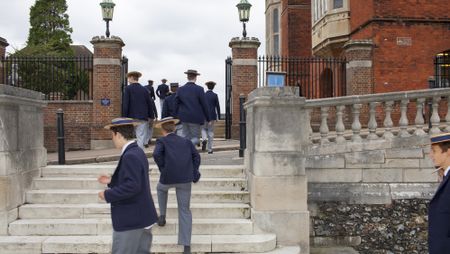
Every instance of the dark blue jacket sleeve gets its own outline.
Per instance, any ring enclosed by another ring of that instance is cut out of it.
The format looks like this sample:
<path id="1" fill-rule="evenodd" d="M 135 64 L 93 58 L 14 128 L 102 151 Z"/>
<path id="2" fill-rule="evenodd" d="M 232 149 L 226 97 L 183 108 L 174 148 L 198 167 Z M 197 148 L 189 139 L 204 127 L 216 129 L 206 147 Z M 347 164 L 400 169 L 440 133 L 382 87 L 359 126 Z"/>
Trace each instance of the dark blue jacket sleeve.
<path id="1" fill-rule="evenodd" d="M 129 109 L 130 95 L 129 88 L 128 90 L 126 86 L 124 93 L 122 105 L 122 116 L 124 117 L 128 117 L 129 115 Z"/>
<path id="2" fill-rule="evenodd" d="M 164 158 L 164 144 L 158 139 L 157 138 L 156 143 L 153 153 L 153 156 L 154 160 L 158 167 L 160 171 L 163 170 L 164 170 L 165 163 Z"/>
<path id="3" fill-rule="evenodd" d="M 139 158 L 132 154 L 125 154 L 122 160 L 122 166 L 120 174 L 124 174 L 120 176 L 123 180 L 123 183 L 105 191 L 105 200 L 109 203 L 115 202 L 130 198 L 138 194 L 141 190 L 142 183 L 142 179 L 140 179 L 139 164 Z"/>
<path id="4" fill-rule="evenodd" d="M 204 94 L 204 90 L 202 88 L 201 91 L 199 89 L 199 94 L 198 96 L 201 107 L 204 115 L 207 122 L 209 122 L 211 121 L 209 116 L 207 103 L 206 102 Z"/>
<path id="5" fill-rule="evenodd" d="M 201 176 L 200 172 L 199 171 L 199 167 L 201 163 L 201 158 L 197 150 L 193 144 L 189 141 L 190 146 L 194 170 L 193 175 L 194 173 L 193 180 L 194 183 L 198 182 Z"/>
<path id="6" fill-rule="evenodd" d="M 153 104 L 152 106 L 151 100 L 149 96 L 146 96 L 145 99 L 148 106 L 148 118 L 154 119 L 155 118 L 154 113 Z"/>
<path id="7" fill-rule="evenodd" d="M 165 100 L 163 104 L 161 116 L 161 118 L 169 117 L 170 116 L 168 110 L 169 112 L 169 100 Z"/>

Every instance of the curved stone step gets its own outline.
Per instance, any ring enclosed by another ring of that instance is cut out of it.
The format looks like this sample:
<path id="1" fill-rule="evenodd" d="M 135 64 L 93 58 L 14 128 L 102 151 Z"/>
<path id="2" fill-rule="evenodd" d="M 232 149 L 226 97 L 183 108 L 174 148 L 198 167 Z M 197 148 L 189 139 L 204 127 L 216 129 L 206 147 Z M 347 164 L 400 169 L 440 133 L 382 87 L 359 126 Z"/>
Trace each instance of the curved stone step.
<path id="1" fill-rule="evenodd" d="M 44 177 L 42 178 L 35 178 L 33 181 L 33 189 L 39 190 L 50 189 L 104 189 L 106 185 L 98 183 L 97 178 L 91 177 Z M 247 184 L 245 178 L 205 178 L 201 177 L 203 178 L 197 183 L 192 185 L 194 190 L 245 190 Z M 159 179 L 156 177 L 151 177 L 151 185 L 152 190 L 156 190 L 156 187 Z"/>
<path id="2" fill-rule="evenodd" d="M 84 253 L 110 253 L 112 238 L 111 236 L 52 236 L 48 237 L 30 236 L 0 236 L 0 253 L 5 254 L 13 254 L 71 253 L 75 254 Z M 274 250 L 276 246 L 276 235 L 272 234 L 260 234 L 256 235 L 193 235 L 192 240 L 191 249 L 193 253 L 227 252 L 242 253 L 262 253 Z M 152 253 L 178 253 L 182 252 L 182 246 L 177 245 L 177 236 L 173 235 L 164 236 L 160 235 L 153 238 Z"/>
<path id="3" fill-rule="evenodd" d="M 116 165 L 104 164 L 80 164 L 78 165 L 52 165 L 45 167 L 41 169 L 42 175 L 44 177 L 72 177 L 77 176 L 92 177 L 96 177 L 100 174 L 111 174 L 114 172 Z M 242 178 L 244 175 L 244 165 L 200 165 L 200 171 L 203 177 L 217 177 Z M 150 175 L 155 176 L 159 175 L 159 171 L 156 165 L 150 165 Z"/>
<path id="4" fill-rule="evenodd" d="M 98 235 L 112 235 L 112 228 L 111 219 L 22 219 L 10 223 L 8 230 L 10 235 L 23 236 L 32 236 L 30 235 L 43 236 Z M 226 235 L 233 234 L 237 235 L 244 234 L 253 234 L 253 224 L 251 220 L 245 219 L 193 219 L 192 234 L 208 234 L 213 235 L 217 234 Z M 176 235 L 178 232 L 178 220 L 168 217 L 166 226 L 162 227 L 154 225 L 153 229 L 154 235 Z"/>
<path id="5" fill-rule="evenodd" d="M 19 218 L 24 219 L 70 219 L 93 218 L 110 218 L 110 204 L 27 204 L 19 207 Z M 191 209 L 193 218 L 215 218 L 246 219 L 250 218 L 250 207 L 248 204 L 232 203 L 191 203 Z M 173 218 L 177 218 L 178 212 L 176 203 L 169 203 L 167 209 L 167 217 Z M 158 211 L 159 211 L 157 201 L 155 204 Z M 53 211 L 50 214 L 49 211 Z"/>
<path id="6" fill-rule="evenodd" d="M 35 190 L 27 191 L 26 196 L 26 203 L 37 204 L 50 204 L 54 203 L 67 204 L 100 203 L 105 203 L 97 197 L 99 190 L 70 190 L 56 189 L 54 190 Z M 196 203 L 211 203 L 215 202 L 222 203 L 249 203 L 249 193 L 246 191 L 199 191 L 193 190 L 191 197 L 191 202 Z M 175 190 L 170 190 L 169 195 L 168 202 L 176 202 Z M 157 201 L 156 192 L 152 192 L 154 201 Z"/>

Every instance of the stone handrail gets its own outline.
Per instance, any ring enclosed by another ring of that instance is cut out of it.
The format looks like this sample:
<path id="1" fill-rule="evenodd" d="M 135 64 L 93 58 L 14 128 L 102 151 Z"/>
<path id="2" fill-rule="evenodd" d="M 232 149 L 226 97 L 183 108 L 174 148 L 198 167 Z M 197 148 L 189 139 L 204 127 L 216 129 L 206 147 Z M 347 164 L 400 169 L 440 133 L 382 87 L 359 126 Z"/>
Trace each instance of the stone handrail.
<path id="1" fill-rule="evenodd" d="M 365 107 L 368 112 L 367 130 L 368 134 L 365 138 L 369 140 L 375 140 L 381 138 L 389 139 L 395 136 L 400 137 L 408 137 L 413 135 L 420 136 L 426 135 L 426 133 L 433 134 L 437 134 L 441 132 L 441 120 L 439 114 L 439 105 L 441 98 L 445 98 L 446 102 L 450 100 L 450 88 L 418 90 L 411 91 L 349 96 L 334 98 L 307 100 L 305 107 L 310 113 L 308 118 L 311 124 L 311 112 L 320 110 L 320 127 L 318 132 L 310 128 L 310 132 L 313 138 L 320 135 L 320 144 L 324 144 L 330 142 L 335 135 L 334 143 L 342 143 L 346 142 L 346 138 L 344 134 L 346 131 L 344 122 L 347 106 L 351 108 L 352 121 L 351 126 L 351 140 L 357 142 L 362 140 L 361 132 L 362 130 L 362 125 L 360 121 L 361 110 Z M 425 126 L 424 111 L 423 113 L 424 105 L 429 100 L 432 106 L 432 114 L 430 119 L 431 127 L 429 130 Z M 336 123 L 334 127 L 336 134 L 330 135 L 328 120 L 331 109 L 335 110 Z M 391 115 L 395 102 L 399 103 L 400 117 L 398 125 L 394 125 Z M 415 107 L 416 111 L 413 126 L 410 126 L 407 113 L 411 102 L 415 102 Z M 383 130 L 382 136 L 377 135 L 377 129 L 380 129 L 376 119 L 377 113 L 381 113 L 380 110 L 384 113 Z M 450 131 L 450 104 L 448 102 L 444 121 L 445 125 L 445 131 Z M 393 128 L 397 128 L 396 135 L 393 131 Z"/>

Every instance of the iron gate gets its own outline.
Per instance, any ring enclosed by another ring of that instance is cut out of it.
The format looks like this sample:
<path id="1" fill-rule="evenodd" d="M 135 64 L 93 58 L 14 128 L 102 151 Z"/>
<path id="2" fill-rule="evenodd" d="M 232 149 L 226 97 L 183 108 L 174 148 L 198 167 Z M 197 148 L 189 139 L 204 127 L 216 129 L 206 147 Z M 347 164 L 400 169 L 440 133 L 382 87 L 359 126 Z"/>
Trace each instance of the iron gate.
<path id="1" fill-rule="evenodd" d="M 121 78 L 121 91 L 120 89 L 121 95 L 121 100 L 123 103 L 123 97 L 125 89 L 127 85 L 127 81 L 128 65 L 128 58 L 124 56 L 121 61 L 121 75 L 120 80 Z M 121 105 L 121 114 L 123 117 L 123 108 Z"/>

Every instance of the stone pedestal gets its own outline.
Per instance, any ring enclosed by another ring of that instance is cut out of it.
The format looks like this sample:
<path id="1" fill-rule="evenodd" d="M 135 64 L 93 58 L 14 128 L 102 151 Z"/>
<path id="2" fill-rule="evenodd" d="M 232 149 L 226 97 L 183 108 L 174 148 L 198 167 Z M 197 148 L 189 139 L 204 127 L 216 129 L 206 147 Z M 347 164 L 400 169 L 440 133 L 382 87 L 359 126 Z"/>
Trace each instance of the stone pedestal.
<path id="1" fill-rule="evenodd" d="M 233 139 L 239 139 L 239 96 L 242 94 L 246 96 L 252 91 L 257 88 L 258 77 L 257 62 L 257 52 L 260 45 L 261 44 L 258 39 L 253 37 L 251 38 L 246 37 L 244 38 L 234 38 L 230 41 L 229 46 L 232 50 L 232 99 L 231 103 L 232 121 L 232 131 L 231 135 Z"/>
<path id="2" fill-rule="evenodd" d="M 43 108 L 47 105 L 42 99 L 42 94 L 37 92 L 0 84 L 0 235 L 7 235 L 8 228 L 8 224 L 18 218 L 18 207 L 25 203 L 25 192 L 31 188 L 33 178 L 39 176 L 39 168 L 46 166 L 47 153 L 44 147 L 43 128 Z"/>
<path id="3" fill-rule="evenodd" d="M 298 88 L 293 87 L 273 88 L 264 87 L 255 90 L 249 95 L 249 99 L 246 104 L 247 116 L 247 148 L 245 152 L 245 161 L 249 183 L 249 189 L 251 194 L 252 218 L 257 226 L 263 231 L 277 233 L 277 244 L 286 245 L 299 244 L 303 253 L 309 253 L 309 213 L 307 207 L 307 181 L 305 171 L 305 159 L 304 150 L 308 143 L 309 123 L 306 119 L 305 98 L 298 97 Z"/>
<path id="4" fill-rule="evenodd" d="M 121 82 L 121 70 L 122 48 L 125 45 L 119 37 L 112 36 L 111 38 L 100 37 L 96 36 L 91 41 L 94 47 L 94 60 L 93 105 L 91 140 L 91 149 L 113 148 L 110 132 L 102 128 L 107 124 L 110 123 L 111 119 L 121 116 L 121 105 L 122 101 Z"/>
<path id="5" fill-rule="evenodd" d="M 0 38 L 0 59 L 4 58 L 6 53 L 6 48 L 9 44 L 8 45 L 7 40 L 1 37 Z M 0 84 L 3 84 L 4 82 L 4 73 L 3 64 L 1 60 L 0 63 Z"/>
<path id="6" fill-rule="evenodd" d="M 371 94 L 374 92 L 373 65 L 372 58 L 373 60 L 373 42 L 370 40 L 350 40 L 343 46 L 345 51 L 344 55 L 347 60 L 346 73 L 346 81 L 347 95 L 356 95 Z"/>

